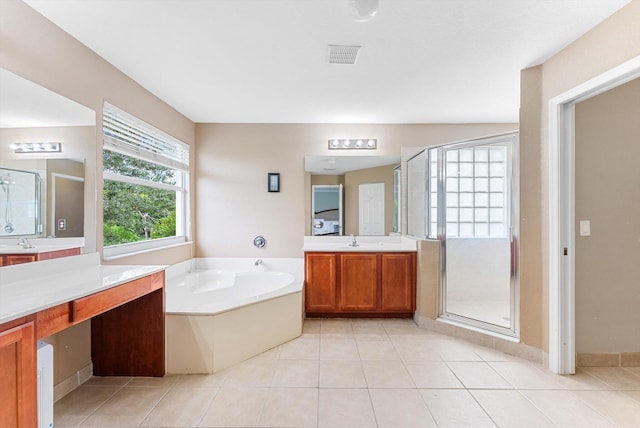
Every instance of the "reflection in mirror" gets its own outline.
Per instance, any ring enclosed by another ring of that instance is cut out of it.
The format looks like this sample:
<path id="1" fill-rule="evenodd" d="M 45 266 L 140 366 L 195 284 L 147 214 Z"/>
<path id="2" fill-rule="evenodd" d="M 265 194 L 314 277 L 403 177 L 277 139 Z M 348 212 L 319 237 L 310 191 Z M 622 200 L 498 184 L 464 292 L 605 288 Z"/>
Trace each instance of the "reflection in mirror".
<path id="1" fill-rule="evenodd" d="M 343 190 L 342 219 L 342 232 L 337 234 L 351 235 L 388 235 L 399 230 L 394 226 L 396 211 L 399 201 L 395 201 L 394 169 L 398 167 L 400 156 L 305 156 L 305 171 L 311 174 L 311 186 L 342 186 Z M 315 210 L 312 205 L 311 216 L 309 223 L 311 227 L 311 235 L 317 235 Z M 310 187 L 311 197 L 307 200 L 313 201 L 313 193 Z"/>
<path id="2" fill-rule="evenodd" d="M 43 237 L 83 237 L 85 224 L 85 159 L 95 157 L 95 114 L 92 110 L 6 70 L 0 68 L 0 169 L 0 176 L 6 176 L 6 170 L 12 170 L 12 182 L 16 176 L 30 177 L 39 184 L 39 196 L 33 191 L 21 194 L 18 200 L 17 182 L 9 191 L 9 199 L 4 188 L 0 190 L 0 237 L 24 235 Z M 44 142 L 61 142 L 62 153 L 15 153 L 11 146 L 16 143 L 39 143 Z M 14 226 L 12 233 L 7 227 L 7 212 Z M 14 227 L 23 224 L 30 224 L 30 228 Z"/>
<path id="3" fill-rule="evenodd" d="M 4 236 L 27 235 L 34 235 L 39 232 L 40 224 L 40 210 L 39 206 L 40 196 L 40 177 L 37 173 L 33 172 L 0 168 L 0 207 L 2 207 L 0 215 L 0 237 Z"/>
<path id="4" fill-rule="evenodd" d="M 334 235 L 339 236 L 343 234 L 343 187 L 340 183 L 339 185 L 312 185 L 312 211 L 313 215 L 312 236 L 318 236 Z"/>

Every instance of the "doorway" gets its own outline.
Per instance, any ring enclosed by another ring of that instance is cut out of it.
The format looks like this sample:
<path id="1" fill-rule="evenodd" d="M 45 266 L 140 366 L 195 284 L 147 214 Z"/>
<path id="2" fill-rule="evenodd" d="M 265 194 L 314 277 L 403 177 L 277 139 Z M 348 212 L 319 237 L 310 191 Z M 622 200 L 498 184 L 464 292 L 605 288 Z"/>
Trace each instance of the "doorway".
<path id="1" fill-rule="evenodd" d="M 343 235 L 343 185 L 312 185 L 312 211 L 313 215 L 312 222 L 312 236 L 333 235 Z"/>
<path id="2" fill-rule="evenodd" d="M 549 278 L 549 370 L 561 374 L 575 374 L 576 359 L 575 336 L 575 130 L 575 104 L 630 81 L 640 76 L 640 56 L 628 61 L 574 88 L 549 100 L 549 186 L 548 190 L 549 216 Z"/>

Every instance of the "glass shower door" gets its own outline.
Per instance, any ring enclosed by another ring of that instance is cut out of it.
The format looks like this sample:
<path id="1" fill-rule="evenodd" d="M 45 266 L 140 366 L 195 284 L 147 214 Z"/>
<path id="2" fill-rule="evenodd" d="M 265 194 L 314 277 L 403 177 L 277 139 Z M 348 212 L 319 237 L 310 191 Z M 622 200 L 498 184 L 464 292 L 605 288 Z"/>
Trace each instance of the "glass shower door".
<path id="1" fill-rule="evenodd" d="M 513 179 L 516 138 L 515 133 L 510 135 L 478 140 L 456 145 L 443 147 L 438 159 L 441 164 L 438 206 L 439 239 L 443 242 L 442 309 L 441 316 L 479 327 L 512 335 L 517 335 L 517 293 L 515 244 L 517 219 L 514 198 L 516 183 Z"/>

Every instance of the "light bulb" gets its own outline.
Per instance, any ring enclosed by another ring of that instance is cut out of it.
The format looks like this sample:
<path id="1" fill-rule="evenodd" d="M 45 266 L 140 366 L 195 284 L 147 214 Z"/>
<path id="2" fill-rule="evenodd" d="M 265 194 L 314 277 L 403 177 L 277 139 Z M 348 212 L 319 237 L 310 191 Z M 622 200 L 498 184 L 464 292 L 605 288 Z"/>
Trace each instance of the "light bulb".
<path id="1" fill-rule="evenodd" d="M 375 146 L 375 140 L 371 139 L 369 141 L 368 139 L 367 145 L 370 149 L 371 148 Z"/>

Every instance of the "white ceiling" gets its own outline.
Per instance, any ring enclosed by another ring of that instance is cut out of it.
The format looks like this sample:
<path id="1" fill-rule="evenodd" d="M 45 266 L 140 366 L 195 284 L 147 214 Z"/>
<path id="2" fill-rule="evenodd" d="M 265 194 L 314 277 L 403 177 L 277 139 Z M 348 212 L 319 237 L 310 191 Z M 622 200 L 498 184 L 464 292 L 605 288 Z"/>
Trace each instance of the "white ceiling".
<path id="1" fill-rule="evenodd" d="M 543 62 L 631 0 L 381 0 L 378 14 L 368 22 L 353 21 L 345 0 L 25 0 L 27 3 L 163 100 L 195 122 L 317 123 L 441 123 L 518 121 L 520 70 Z M 327 64 L 326 60 L 328 44 L 362 45 L 356 65 Z"/>

